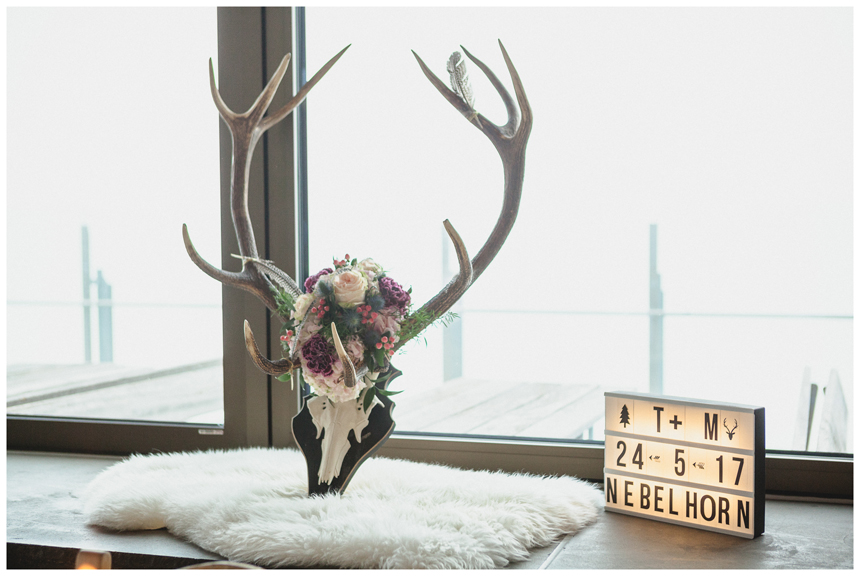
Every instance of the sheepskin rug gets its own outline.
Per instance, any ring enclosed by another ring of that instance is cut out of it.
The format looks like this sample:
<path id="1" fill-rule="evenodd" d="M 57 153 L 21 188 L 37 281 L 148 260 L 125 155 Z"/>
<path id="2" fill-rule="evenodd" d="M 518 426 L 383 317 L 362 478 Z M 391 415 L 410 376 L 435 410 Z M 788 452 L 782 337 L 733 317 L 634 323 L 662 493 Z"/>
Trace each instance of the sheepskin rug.
<path id="1" fill-rule="evenodd" d="M 300 567 L 470 569 L 495 568 L 529 557 L 529 548 L 546 546 L 565 534 L 572 534 L 596 519 L 603 502 L 599 489 L 577 478 L 469 471 L 449 467 L 375 457 L 364 463 L 343 495 L 307 496 L 306 464 L 301 453 L 293 449 L 244 449 L 238 450 L 134 456 L 108 468 L 91 482 L 84 497 L 84 512 L 88 523 L 116 530 L 146 530 L 167 528 L 171 533 L 228 559 L 268 567 Z"/>

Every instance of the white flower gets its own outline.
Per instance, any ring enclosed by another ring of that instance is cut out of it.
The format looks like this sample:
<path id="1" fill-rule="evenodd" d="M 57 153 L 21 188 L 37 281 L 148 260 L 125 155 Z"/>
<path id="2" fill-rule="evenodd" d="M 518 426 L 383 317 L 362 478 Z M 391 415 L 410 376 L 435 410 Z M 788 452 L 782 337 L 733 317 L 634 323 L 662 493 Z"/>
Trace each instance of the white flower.
<path id="1" fill-rule="evenodd" d="M 359 336 L 350 336 L 344 343 L 344 348 L 354 365 L 362 361 L 363 360 L 365 348 Z"/>
<path id="2" fill-rule="evenodd" d="M 303 294 L 295 300 L 294 309 L 291 313 L 291 318 L 299 322 L 303 320 L 314 298 L 313 294 Z"/>
<path id="3" fill-rule="evenodd" d="M 368 282 L 365 276 L 359 272 L 352 270 L 346 270 L 332 277 L 331 275 L 328 277 L 334 290 L 336 302 L 344 307 L 354 307 L 364 302 L 365 297 L 365 293 L 368 287 Z"/>
<path id="4" fill-rule="evenodd" d="M 378 274 L 382 271 L 382 267 L 378 264 L 371 258 L 367 258 L 357 263 L 356 268 L 367 276 L 369 280 L 375 279 Z"/>
<path id="5" fill-rule="evenodd" d="M 351 388 L 347 388 L 342 380 L 338 381 L 343 372 L 343 365 L 339 359 L 335 360 L 332 365 L 332 374 L 328 376 L 313 373 L 307 369 L 304 359 L 302 357 L 303 371 L 303 377 L 319 396 L 327 397 L 336 402 L 343 402 L 357 399 L 362 391 L 368 386 L 364 378 L 357 381 L 355 386 Z"/>
<path id="6" fill-rule="evenodd" d="M 290 348 L 291 354 L 293 350 L 299 349 L 323 327 L 315 316 L 311 316 L 304 323 L 299 333 L 293 337 Z"/>

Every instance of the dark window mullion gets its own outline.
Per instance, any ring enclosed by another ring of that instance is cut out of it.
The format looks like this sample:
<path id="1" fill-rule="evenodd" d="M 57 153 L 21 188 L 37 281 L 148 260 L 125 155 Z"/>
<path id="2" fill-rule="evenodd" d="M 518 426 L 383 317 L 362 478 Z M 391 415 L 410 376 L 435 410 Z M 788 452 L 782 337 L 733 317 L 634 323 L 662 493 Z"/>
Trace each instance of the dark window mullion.
<path id="1" fill-rule="evenodd" d="M 297 173 L 298 253 L 299 284 L 301 287 L 310 274 L 309 269 L 309 233 L 308 210 L 308 160 L 307 139 L 308 133 L 307 100 L 298 107 L 296 116 L 297 136 L 296 141 Z M 301 87 L 307 82 L 306 62 L 307 58 L 305 13 L 305 7 L 298 7 L 295 14 L 296 22 L 296 41 L 295 45 L 297 86 Z"/>
<path id="2" fill-rule="evenodd" d="M 275 262 L 277 266 L 297 279 L 296 233 L 295 162 L 294 153 L 295 111 L 265 133 L 266 199 L 266 257 Z M 292 53 L 290 67 L 283 79 L 269 110 L 276 111 L 291 99 L 296 90 L 293 75 L 296 64 L 295 51 L 293 44 L 294 12 L 291 8 L 267 7 L 262 9 L 261 22 L 263 31 L 262 60 L 264 64 L 263 85 L 267 83 L 286 54 Z M 292 443 L 290 419 L 296 413 L 298 404 L 296 394 L 288 384 L 269 377 L 268 395 L 269 401 L 267 408 L 269 445 L 288 445 Z M 268 355 L 272 358 L 281 358 L 280 332 L 281 322 L 267 313 L 268 322 Z"/>

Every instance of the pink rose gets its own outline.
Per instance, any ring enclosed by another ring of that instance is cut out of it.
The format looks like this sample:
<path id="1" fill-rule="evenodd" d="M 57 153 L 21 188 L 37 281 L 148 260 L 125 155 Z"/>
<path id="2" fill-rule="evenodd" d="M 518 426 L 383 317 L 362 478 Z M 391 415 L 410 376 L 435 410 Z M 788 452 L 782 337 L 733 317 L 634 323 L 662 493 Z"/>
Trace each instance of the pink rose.
<path id="1" fill-rule="evenodd" d="M 384 334 L 387 330 L 392 335 L 396 335 L 400 328 L 400 324 L 399 320 L 401 316 L 398 308 L 394 307 L 386 307 L 381 310 L 376 318 L 373 322 L 373 328 L 380 334 Z"/>

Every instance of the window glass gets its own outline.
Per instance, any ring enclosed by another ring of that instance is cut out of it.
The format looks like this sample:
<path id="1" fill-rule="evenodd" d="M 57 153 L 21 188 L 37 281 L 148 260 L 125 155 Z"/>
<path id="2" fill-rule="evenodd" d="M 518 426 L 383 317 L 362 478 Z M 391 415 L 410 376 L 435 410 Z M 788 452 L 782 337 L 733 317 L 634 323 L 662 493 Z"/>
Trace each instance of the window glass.
<path id="1" fill-rule="evenodd" d="M 9 8 L 7 20 L 7 414 L 212 423 L 223 423 L 222 372 L 221 288 L 192 264 L 184 249 L 181 228 L 186 222 L 197 249 L 209 262 L 220 263 L 218 116 L 209 94 L 207 60 L 217 55 L 216 9 Z"/>
<path id="2" fill-rule="evenodd" d="M 428 330 L 425 341 L 408 344 L 393 362 L 405 374 L 393 383 L 397 431 L 572 439 L 602 438 L 603 392 L 620 389 L 766 407 L 768 449 L 852 452 L 853 401 L 852 134 L 852 15 L 850 9 L 375 9 L 315 8 L 307 10 L 308 76 L 348 43 L 352 46 L 308 99 L 310 274 L 345 256 L 372 257 L 413 293 L 416 308 L 447 283 L 444 218 L 450 219 L 474 257 L 492 229 L 501 208 L 503 177 L 500 161 L 490 142 L 443 99 L 421 73 L 411 49 L 447 84 L 446 60 L 462 44 L 512 88 L 496 39 L 502 40 L 522 78 L 536 118 L 528 147 L 525 183 L 518 220 L 500 254 L 455 308 L 461 322 L 450 328 Z M 474 64 L 469 68 L 478 111 L 499 125 L 505 123 L 505 107 Z"/>

